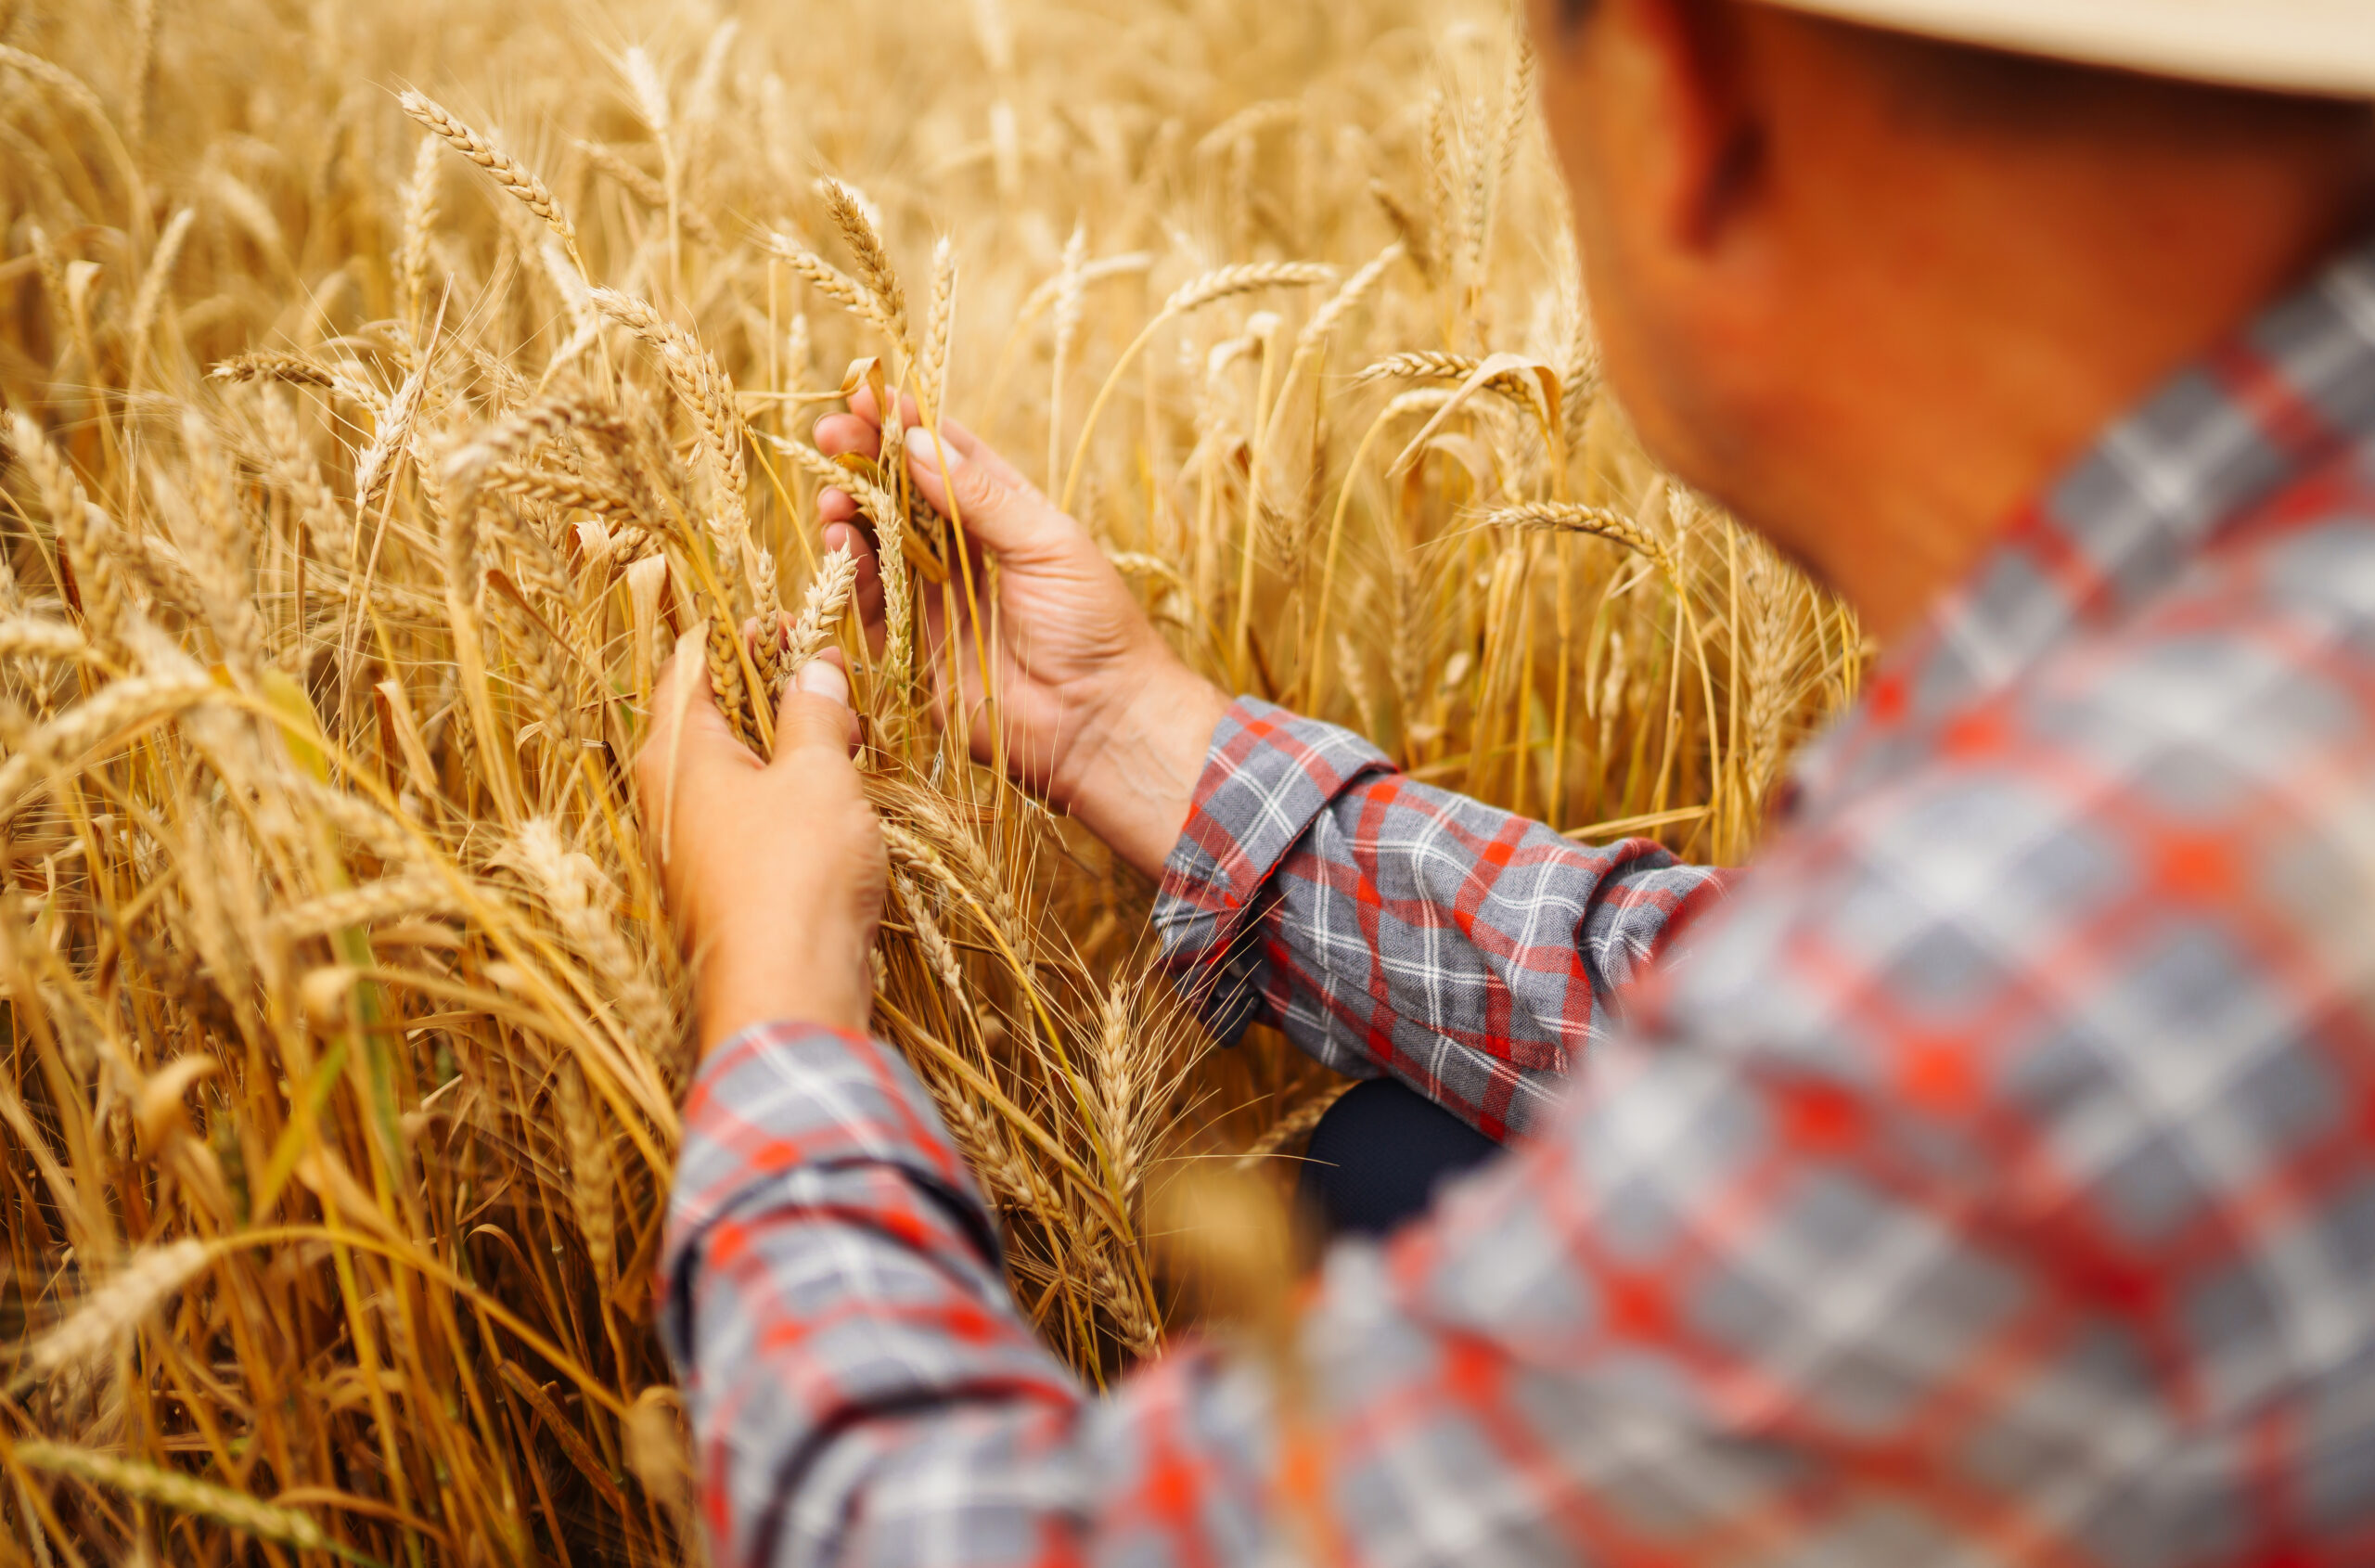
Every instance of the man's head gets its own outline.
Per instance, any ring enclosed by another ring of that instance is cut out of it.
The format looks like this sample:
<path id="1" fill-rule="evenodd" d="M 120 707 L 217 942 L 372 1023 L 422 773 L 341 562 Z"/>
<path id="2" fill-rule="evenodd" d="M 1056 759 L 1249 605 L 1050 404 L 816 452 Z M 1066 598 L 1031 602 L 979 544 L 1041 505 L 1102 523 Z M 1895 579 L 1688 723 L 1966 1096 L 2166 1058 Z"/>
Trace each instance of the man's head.
<path id="1" fill-rule="evenodd" d="M 1919 39 L 1748 0 L 1534 0 L 1546 111 L 1566 173 L 1611 381 L 1653 451 L 1841 588 L 1885 637 L 1971 562 L 1988 533 L 2112 418 L 2368 222 L 2375 181 L 2375 115 L 2362 105 L 2210 85 Z"/>

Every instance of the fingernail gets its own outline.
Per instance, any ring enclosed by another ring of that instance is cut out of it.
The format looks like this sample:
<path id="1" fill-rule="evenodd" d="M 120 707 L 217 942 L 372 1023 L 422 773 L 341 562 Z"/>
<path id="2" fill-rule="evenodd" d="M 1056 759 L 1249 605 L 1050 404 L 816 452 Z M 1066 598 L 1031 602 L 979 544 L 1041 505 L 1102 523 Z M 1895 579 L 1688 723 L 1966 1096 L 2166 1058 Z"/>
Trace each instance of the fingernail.
<path id="1" fill-rule="evenodd" d="M 907 448 L 916 463 L 925 469 L 938 471 L 944 465 L 944 448 L 932 431 L 919 428 L 907 432 Z M 952 446 L 945 449 L 945 467 L 952 471 L 965 465 L 963 456 Z"/>
<path id="2" fill-rule="evenodd" d="M 828 660 L 815 659 L 802 666 L 795 675 L 795 686 L 803 693 L 823 697 L 843 706 L 848 705 L 849 687 L 845 674 L 838 665 Z"/>

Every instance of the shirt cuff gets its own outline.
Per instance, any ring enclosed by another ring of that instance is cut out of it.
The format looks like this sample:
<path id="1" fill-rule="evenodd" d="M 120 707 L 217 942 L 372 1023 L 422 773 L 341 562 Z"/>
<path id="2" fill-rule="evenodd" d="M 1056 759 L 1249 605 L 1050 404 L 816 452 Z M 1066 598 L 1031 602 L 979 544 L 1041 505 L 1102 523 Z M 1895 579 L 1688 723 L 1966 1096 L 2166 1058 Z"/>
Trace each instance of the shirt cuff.
<path id="1" fill-rule="evenodd" d="M 1164 959 L 1219 1040 L 1234 1042 L 1261 1009 L 1263 965 L 1254 941 L 1271 877 L 1323 810 L 1353 785 L 1370 774 L 1394 771 L 1384 752 L 1353 733 L 1252 698 L 1239 698 L 1218 725 L 1182 836 L 1167 860 L 1152 919 Z"/>

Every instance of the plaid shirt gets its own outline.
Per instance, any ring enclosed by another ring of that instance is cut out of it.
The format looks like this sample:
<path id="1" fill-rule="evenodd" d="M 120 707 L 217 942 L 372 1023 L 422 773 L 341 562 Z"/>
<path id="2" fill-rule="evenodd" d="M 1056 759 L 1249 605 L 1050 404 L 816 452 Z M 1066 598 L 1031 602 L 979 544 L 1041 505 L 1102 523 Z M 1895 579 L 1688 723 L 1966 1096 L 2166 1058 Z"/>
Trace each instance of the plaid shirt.
<path id="1" fill-rule="evenodd" d="M 1335 1248 L 1302 1321 L 1313 1455 L 1284 1456 L 1263 1375 L 1191 1345 L 1096 1399 L 1037 1345 L 1002 1285 L 995 1228 L 915 1079 L 869 1042 L 790 1024 L 753 1030 L 708 1062 L 693 1097 L 665 1263 L 666 1331 L 689 1389 L 714 1540 L 725 1562 L 1215 1564 L 1286 1559 L 1312 1539 L 1359 1563 L 2369 1564 L 2375 1544 L 2375 254 L 2357 254 L 2162 392 L 2021 519 L 1799 768 L 1791 813 L 1752 871 L 1691 924 L 1687 952 L 1611 1001 L 1709 882 L 1638 845 L 1593 852 L 1398 778 L 1352 737 L 1247 703 L 1222 727 L 1160 919 L 1178 960 L 1216 974 L 1230 1016 L 1261 1008 L 1330 1062 L 1404 1076 L 1481 1123 L 1530 1135 L 1390 1244 Z M 1290 1526 L 1283 1474 L 1320 1499 L 1324 1534 Z"/>

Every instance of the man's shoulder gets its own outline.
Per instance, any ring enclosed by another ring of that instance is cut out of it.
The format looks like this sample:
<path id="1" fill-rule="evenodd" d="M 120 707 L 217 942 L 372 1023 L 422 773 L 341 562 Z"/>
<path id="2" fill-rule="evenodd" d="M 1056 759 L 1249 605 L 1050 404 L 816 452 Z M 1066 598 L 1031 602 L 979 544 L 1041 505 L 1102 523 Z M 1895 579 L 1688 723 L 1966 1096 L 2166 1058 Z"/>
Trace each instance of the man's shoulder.
<path id="1" fill-rule="evenodd" d="M 2375 622 L 2375 438 L 2351 446 L 2272 495 L 2220 532 L 2159 611 L 2198 601 L 2247 615 L 2254 612 L 2343 618 L 2362 623 Z"/>
<path id="2" fill-rule="evenodd" d="M 2252 970 L 2245 949 L 2269 934 L 2304 958 L 2344 941 L 2375 954 L 2375 487 L 2334 485 L 2295 497 L 2221 540 L 2135 611 L 2081 629 L 2018 676 L 1873 743 L 1762 852 L 1727 913 L 1696 945 L 1722 970 L 1759 973 L 1780 950 L 1812 941 L 1867 985 L 1926 996 L 1939 983 L 2018 990 L 2082 959 L 2107 986 L 2156 970 L 2145 947 L 2166 942 L 2173 964 Z M 1820 1005 L 1804 1015 L 1835 1030 L 1835 1009 Z M 2356 962 L 2330 951 L 2335 982 Z"/>
<path id="3" fill-rule="evenodd" d="M 1979 761 L 1989 747 L 1971 743 L 1974 735 L 1998 739 L 2007 752 L 2040 750 L 2094 761 L 2148 786 L 2150 764 L 2188 756 L 2229 759 L 2253 775 L 2375 740 L 2375 457 L 2354 456 L 2292 487 L 2229 526 L 2150 601 L 2079 632 L 2029 674 L 1948 723 L 1935 762 L 1946 767 Z M 2375 792 L 2375 770 L 2361 782 Z"/>

